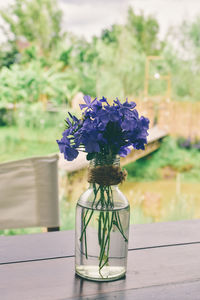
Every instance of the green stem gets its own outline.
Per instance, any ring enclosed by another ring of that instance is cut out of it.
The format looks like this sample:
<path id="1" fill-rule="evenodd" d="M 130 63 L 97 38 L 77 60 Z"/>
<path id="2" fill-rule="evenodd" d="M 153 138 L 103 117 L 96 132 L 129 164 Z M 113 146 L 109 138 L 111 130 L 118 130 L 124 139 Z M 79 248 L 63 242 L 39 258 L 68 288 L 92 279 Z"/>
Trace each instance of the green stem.
<path id="1" fill-rule="evenodd" d="M 110 209 L 108 208 L 114 207 L 112 187 L 99 185 L 97 189 L 95 182 L 93 185 L 94 197 L 92 204 L 92 209 L 95 205 L 95 208 L 97 208 L 100 202 L 102 210 L 99 212 L 98 225 L 98 240 L 100 249 L 99 260 L 99 275 L 103 278 L 101 271 L 104 266 L 109 262 L 110 240 L 111 230 L 112 232 L 113 225 L 115 225 L 123 237 L 126 243 L 128 240 L 125 236 L 120 218 L 119 212 L 113 210 L 111 216 L 108 210 L 103 211 L 104 208 Z M 81 234 L 80 241 L 82 241 L 84 235 L 85 249 L 85 255 L 86 259 L 88 258 L 87 247 L 87 243 L 86 230 L 89 223 L 93 215 L 94 211 L 93 209 L 88 218 L 89 209 L 88 208 L 83 218 L 83 228 Z M 99 198 L 96 205 L 95 202 L 100 191 Z"/>
<path id="2" fill-rule="evenodd" d="M 118 212 L 114 212 L 115 216 L 115 222 L 114 223 L 122 235 L 126 243 L 127 241 L 128 243 L 128 240 L 125 235 L 123 231 L 123 230 L 120 219 Z"/>
<path id="3" fill-rule="evenodd" d="M 85 247 L 85 253 L 86 259 L 88 259 L 87 250 L 87 242 L 86 231 L 84 231 L 84 235 Z M 84 220 L 84 227 L 85 225 L 85 218 Z"/>
<path id="4" fill-rule="evenodd" d="M 87 216 L 84 216 L 84 227 L 81 233 L 80 242 L 82 240 L 83 236 L 84 233 L 89 223 L 94 212 L 95 211 L 91 211 L 90 215 L 86 223 L 85 222 L 85 217 Z"/>
<path id="5" fill-rule="evenodd" d="M 100 262 L 99 264 L 100 266 L 104 255 L 104 245 L 105 237 L 106 227 L 109 215 L 109 212 L 106 212 L 106 215 L 103 227 L 102 238 L 101 244 L 100 247 L 100 256 L 99 258 Z"/>
<path id="6" fill-rule="evenodd" d="M 123 233 L 123 228 L 121 222 L 119 214 L 119 212 L 116 212 L 117 217 L 119 224 L 119 226 L 121 230 L 122 234 L 125 239 L 126 242 L 128 242 L 128 240 L 125 236 L 124 231 Z"/>
<path id="7" fill-rule="evenodd" d="M 84 227 L 81 233 L 81 236 L 79 240 L 81 241 L 83 237 L 83 235 L 90 221 L 94 211 L 91 211 L 90 215 L 88 219 L 87 223 L 85 223 L 86 218 L 89 211 L 89 209 L 87 209 L 86 214 L 84 216 L 84 221 L 83 219 L 84 223 Z M 92 206 L 93 208 L 97 195 L 100 188 L 100 185 L 97 190 L 95 184 L 93 184 L 93 188 L 95 196 L 94 199 L 92 203 Z M 99 202 L 99 200 L 97 204 L 98 206 Z"/>
<path id="8" fill-rule="evenodd" d="M 99 266 L 101 270 L 102 268 L 105 264 L 102 267 L 101 264 L 102 263 L 104 256 L 105 258 L 105 253 L 106 247 L 107 245 L 107 250 L 106 261 L 108 261 L 109 254 L 110 240 L 110 234 L 112 229 L 113 223 L 113 219 L 114 213 L 112 212 L 111 222 L 109 219 L 109 212 L 106 212 L 107 215 L 108 213 L 108 231 L 104 245 L 101 245 L 101 254 L 99 260 L 100 258 Z M 107 244 L 108 242 L 108 246 Z"/>
<path id="9" fill-rule="evenodd" d="M 104 213 L 100 212 L 98 223 L 98 237 L 99 245 L 101 245 L 101 238 L 102 240 L 101 233 L 101 226 L 102 222 L 101 224 L 102 214 Z"/>

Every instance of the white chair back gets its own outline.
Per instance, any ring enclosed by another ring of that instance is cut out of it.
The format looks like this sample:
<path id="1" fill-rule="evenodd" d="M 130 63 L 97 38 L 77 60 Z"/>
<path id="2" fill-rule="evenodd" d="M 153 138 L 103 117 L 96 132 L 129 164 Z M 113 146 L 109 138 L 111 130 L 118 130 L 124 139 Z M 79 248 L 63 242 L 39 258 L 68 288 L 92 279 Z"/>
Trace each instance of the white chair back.
<path id="1" fill-rule="evenodd" d="M 34 157 L 0 164 L 0 229 L 22 228 L 29 227 L 43 227 L 52 228 L 59 227 L 59 212 L 58 189 L 58 169 L 57 167 L 58 155 L 50 155 L 52 156 Z"/>

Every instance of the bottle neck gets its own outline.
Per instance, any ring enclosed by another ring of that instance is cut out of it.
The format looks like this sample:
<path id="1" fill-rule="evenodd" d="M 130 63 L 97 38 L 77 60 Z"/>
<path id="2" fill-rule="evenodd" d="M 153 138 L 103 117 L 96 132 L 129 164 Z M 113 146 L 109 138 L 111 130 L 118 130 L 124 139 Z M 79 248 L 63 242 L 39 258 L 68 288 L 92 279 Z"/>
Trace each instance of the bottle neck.
<path id="1" fill-rule="evenodd" d="M 115 155 L 109 156 L 102 156 L 102 154 L 99 154 L 91 161 L 88 174 L 88 182 L 93 184 L 97 184 L 100 186 L 116 186 L 120 183 L 125 180 L 126 175 L 126 171 L 123 171 L 120 167 L 120 157 Z"/>
<path id="2" fill-rule="evenodd" d="M 101 189 L 102 186 L 100 184 L 94 183 L 90 183 L 89 185 L 89 189 L 94 189 L 94 185 L 95 187 L 96 191 L 97 190 Z M 108 185 L 111 190 L 114 190 L 119 189 L 118 184 L 114 184 L 112 185 Z M 103 187 L 104 189 L 104 186 Z"/>
<path id="3" fill-rule="evenodd" d="M 95 158 L 90 161 L 90 168 L 94 168 L 100 166 L 106 166 L 111 165 L 120 167 L 120 156 L 118 155 L 112 155 L 114 154 L 108 155 L 103 155 L 100 153 L 98 153 Z"/>

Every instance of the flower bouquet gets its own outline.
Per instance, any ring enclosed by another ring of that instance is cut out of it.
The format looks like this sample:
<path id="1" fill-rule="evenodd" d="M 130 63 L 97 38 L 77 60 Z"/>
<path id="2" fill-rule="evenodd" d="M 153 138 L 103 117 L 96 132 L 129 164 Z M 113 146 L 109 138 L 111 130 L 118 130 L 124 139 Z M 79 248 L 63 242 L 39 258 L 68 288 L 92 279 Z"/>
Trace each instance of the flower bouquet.
<path id="1" fill-rule="evenodd" d="M 119 189 L 117 185 L 125 179 L 126 175 L 126 171 L 120 168 L 120 156 L 124 157 L 130 153 L 131 147 L 135 149 L 144 149 L 147 139 L 149 124 L 149 120 L 143 116 L 139 117 L 135 103 L 126 101 L 122 104 L 117 97 L 111 105 L 106 98 L 91 100 L 91 96 L 84 96 L 85 104 L 79 104 L 82 111 L 82 118 L 80 119 L 69 113 L 69 117 L 66 120 L 66 129 L 63 133 L 61 140 L 56 140 L 59 146 L 60 152 L 64 154 L 64 158 L 70 161 L 75 159 L 81 150 L 87 153 L 87 158 L 90 162 L 88 175 L 89 189 L 83 193 L 77 203 L 76 218 L 76 273 L 82 277 L 93 280 L 106 281 L 118 279 L 125 275 L 126 271 L 128 245 L 129 223 L 129 217 L 130 211 L 128 201 Z"/>

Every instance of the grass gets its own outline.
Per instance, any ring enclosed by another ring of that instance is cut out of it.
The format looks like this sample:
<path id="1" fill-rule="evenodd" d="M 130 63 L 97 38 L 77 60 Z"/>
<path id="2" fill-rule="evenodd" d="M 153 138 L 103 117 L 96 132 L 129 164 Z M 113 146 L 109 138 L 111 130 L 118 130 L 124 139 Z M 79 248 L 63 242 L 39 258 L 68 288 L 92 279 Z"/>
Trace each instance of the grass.
<path id="1" fill-rule="evenodd" d="M 56 152 L 58 152 L 58 147 L 56 141 L 60 136 L 61 129 L 53 128 L 33 129 L 29 128 L 9 127 L 0 127 L 0 145 L 1 143 L 0 152 L 0 162 L 4 162 L 12 160 L 22 159 L 27 157 L 45 155 Z"/>
<path id="2" fill-rule="evenodd" d="M 166 179 L 170 177 L 176 177 L 177 173 L 181 173 L 182 181 L 200 182 L 200 151 L 196 149 L 185 149 L 179 147 L 177 142 L 174 138 L 168 137 L 163 140 L 163 141 L 159 149 L 153 153 L 137 161 L 126 166 L 128 173 L 128 180 L 133 181 L 149 181 L 162 179 Z"/>

